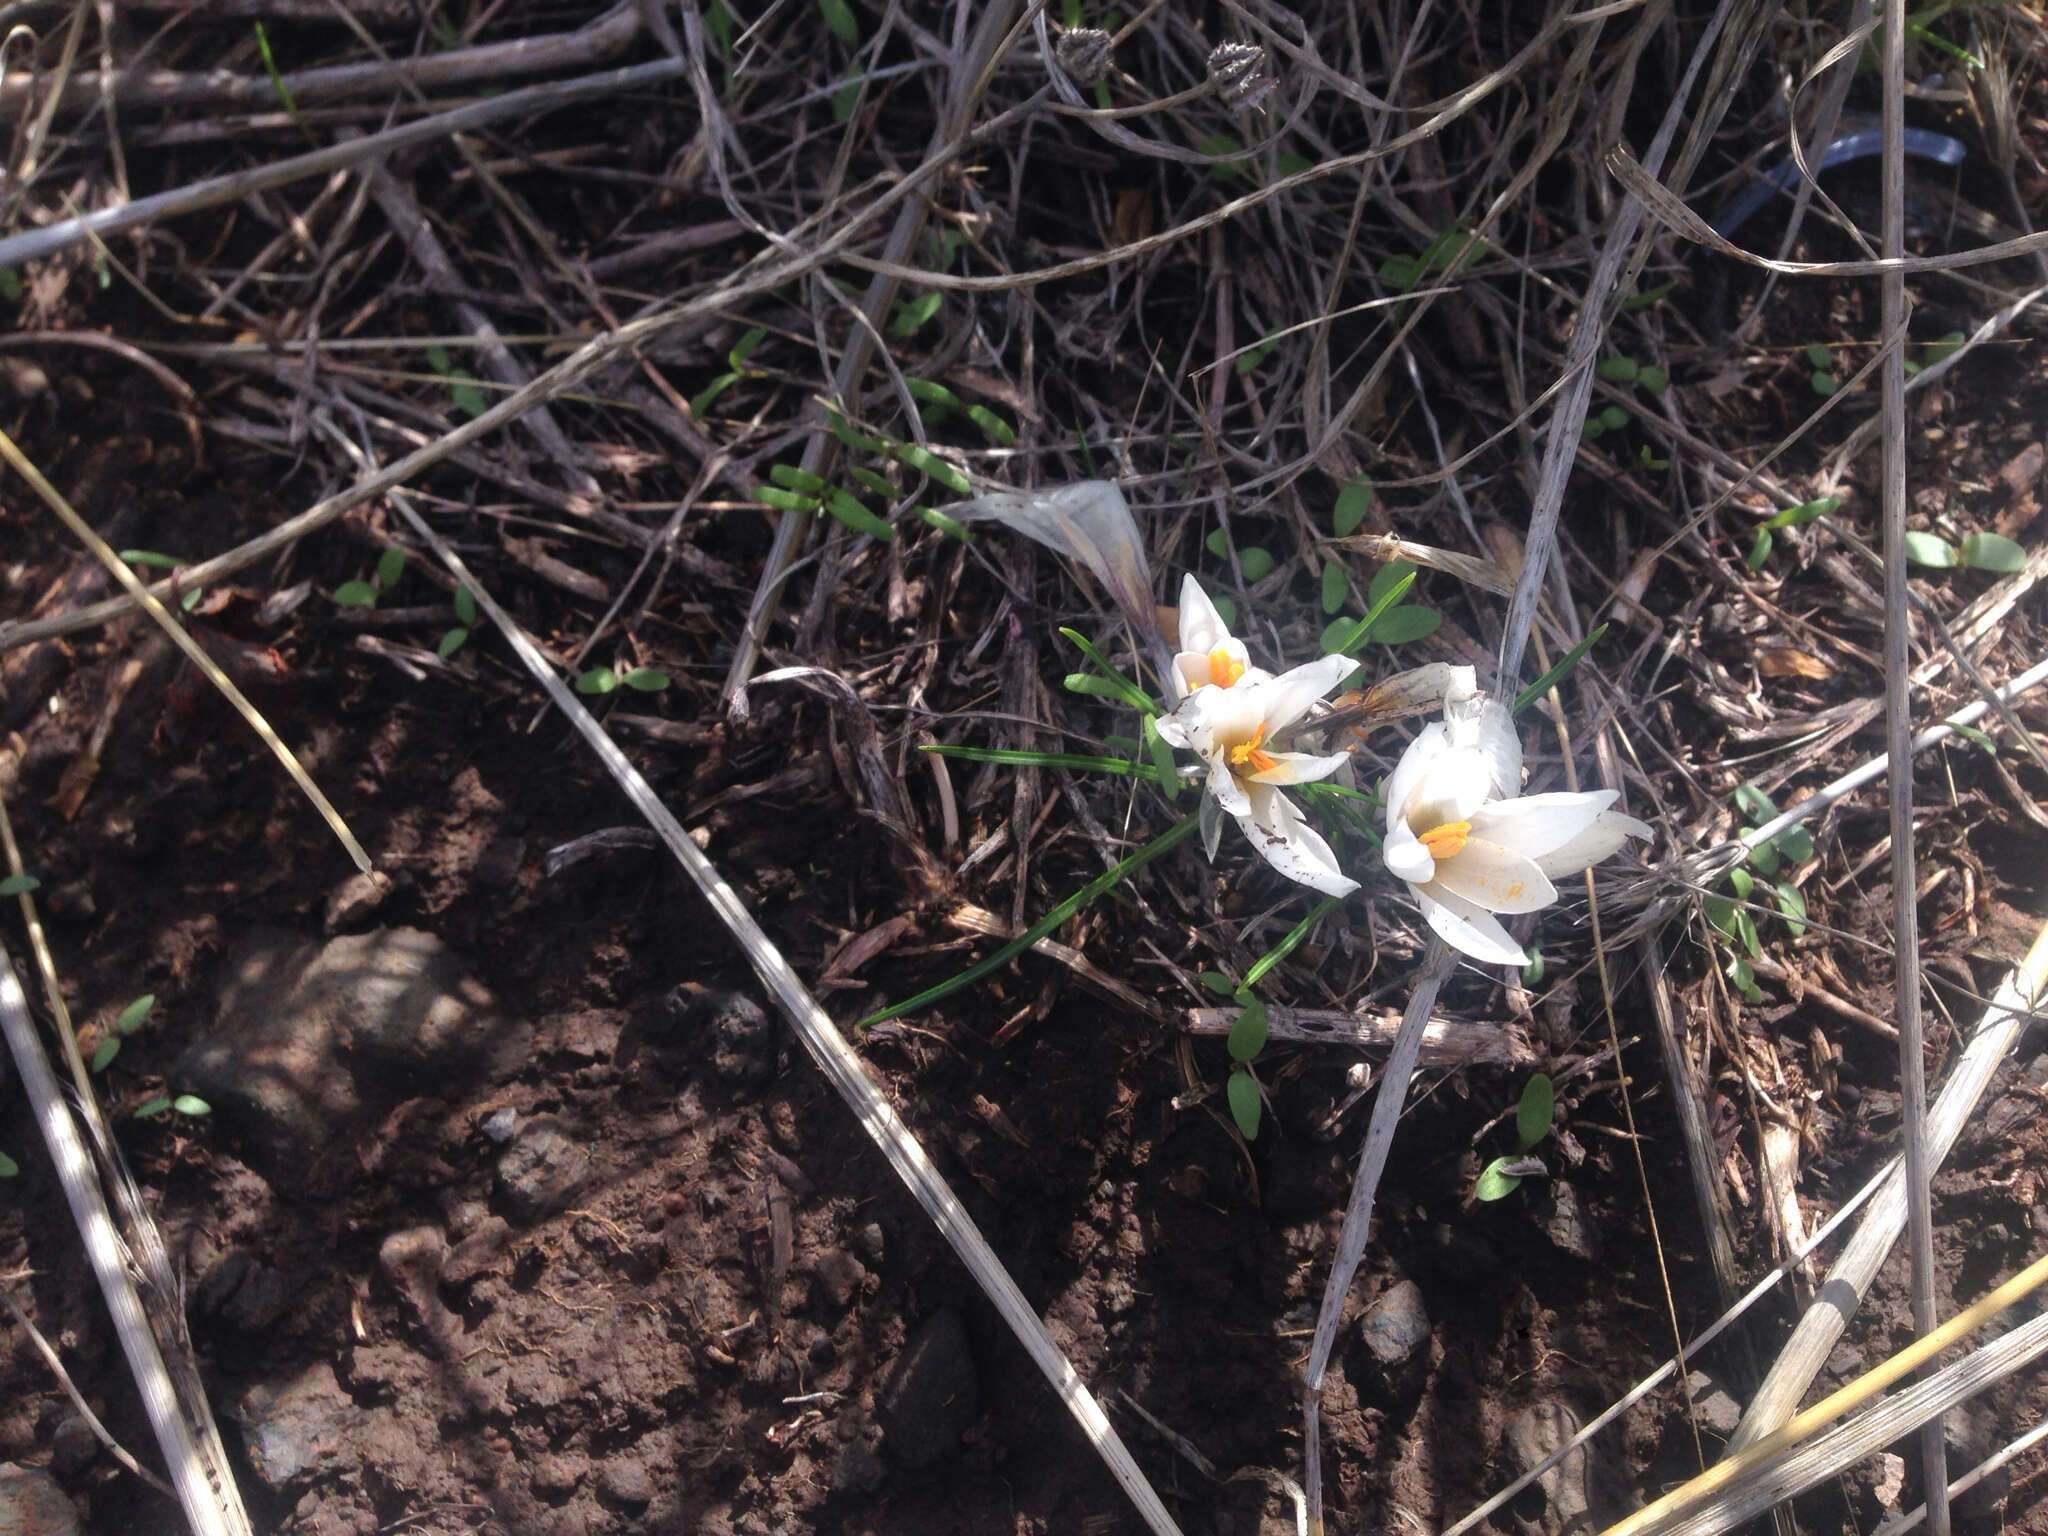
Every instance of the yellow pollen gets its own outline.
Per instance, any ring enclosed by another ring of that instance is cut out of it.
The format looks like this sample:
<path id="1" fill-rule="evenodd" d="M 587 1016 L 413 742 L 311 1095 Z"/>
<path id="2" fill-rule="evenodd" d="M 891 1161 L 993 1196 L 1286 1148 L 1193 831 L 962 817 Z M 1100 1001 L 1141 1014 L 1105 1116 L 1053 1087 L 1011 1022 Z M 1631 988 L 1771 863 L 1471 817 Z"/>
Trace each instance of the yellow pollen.
<path id="1" fill-rule="evenodd" d="M 1210 683 L 1220 687 L 1231 687 L 1242 678 L 1246 670 L 1246 665 L 1231 656 L 1226 647 L 1220 646 L 1209 652 L 1208 660 Z"/>
<path id="2" fill-rule="evenodd" d="M 1259 749 L 1266 732 L 1266 724 L 1261 722 L 1250 740 L 1228 749 L 1227 758 L 1233 767 L 1254 774 L 1269 771 L 1278 766 L 1276 759 Z"/>
<path id="3" fill-rule="evenodd" d="M 1419 841 L 1428 849 L 1434 859 L 1441 860 L 1453 857 L 1463 849 L 1471 832 L 1471 821 L 1458 821 L 1442 824 L 1420 835 Z"/>

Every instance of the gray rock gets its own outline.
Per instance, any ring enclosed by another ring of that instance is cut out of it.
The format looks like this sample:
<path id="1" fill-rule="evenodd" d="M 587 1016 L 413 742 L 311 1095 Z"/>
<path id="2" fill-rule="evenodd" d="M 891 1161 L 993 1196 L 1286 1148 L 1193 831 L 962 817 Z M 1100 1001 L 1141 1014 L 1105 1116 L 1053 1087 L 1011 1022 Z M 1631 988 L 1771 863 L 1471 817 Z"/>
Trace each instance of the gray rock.
<path id="1" fill-rule="evenodd" d="M 445 1236 L 438 1227 L 420 1226 L 391 1233 L 380 1246 L 379 1265 L 386 1278 L 403 1301 L 412 1325 L 419 1330 L 431 1352 L 443 1353 L 457 1330 L 455 1319 L 441 1301 L 438 1289 L 449 1250 Z"/>
<path id="2" fill-rule="evenodd" d="M 853 1246 L 870 1267 L 878 1269 L 884 1261 L 886 1242 L 884 1230 L 879 1222 L 869 1221 L 856 1229 L 852 1235 Z"/>
<path id="3" fill-rule="evenodd" d="M 485 1138 L 494 1145 L 503 1146 L 510 1142 L 517 1130 L 517 1112 L 510 1106 L 504 1106 L 487 1115 L 479 1124 L 479 1129 Z"/>
<path id="4" fill-rule="evenodd" d="M 319 1362 L 284 1384 L 264 1383 L 249 1390 L 236 1408 L 236 1416 L 243 1427 L 250 1463 L 260 1480 L 274 1492 L 283 1493 L 305 1479 L 347 1463 L 360 1415 L 354 1403 L 340 1386 L 330 1363 Z"/>
<path id="5" fill-rule="evenodd" d="M 0 1462 L 0 1536 L 77 1536 L 81 1529 L 77 1510 L 60 1485 L 46 1471 Z"/>
<path id="6" fill-rule="evenodd" d="M 587 1178 L 591 1163 L 590 1152 L 551 1116 L 539 1116 L 523 1127 L 499 1159 L 497 1170 L 499 1189 L 510 1217 L 523 1225 L 530 1225 L 566 1207 Z"/>
<path id="7" fill-rule="evenodd" d="M 1567 1182 L 1553 1181 L 1532 1208 L 1547 1237 L 1560 1250 L 1589 1263 L 1597 1262 L 1600 1250 L 1597 1230 L 1586 1215 L 1574 1187 Z"/>
<path id="8" fill-rule="evenodd" d="M 259 929 L 240 945 L 221 986 L 217 1029 L 185 1051 L 173 1068 L 172 1083 L 204 1098 L 247 1140 L 251 1164 L 277 1187 L 328 1193 L 354 1176 L 357 1160 L 334 1153 L 361 1140 L 398 1102 L 483 1077 L 505 1077 L 525 1060 L 531 1029 L 506 1018 L 491 995 L 433 935 L 410 929 L 388 929 L 335 938 L 322 946 L 294 934 Z"/>
<path id="9" fill-rule="evenodd" d="M 1582 1445 L 1539 1476 L 1538 1482 L 1547 1500 L 1540 1527 L 1547 1536 L 1574 1536 L 1592 1529 L 1587 1482 L 1588 1456 Z M 1525 1409 L 1510 1419 L 1504 1430 L 1504 1440 L 1520 1469 L 1527 1472 L 1568 1443 L 1577 1433 L 1580 1425 L 1572 1409 L 1559 1402 L 1540 1402 Z"/>
<path id="10" fill-rule="evenodd" d="M 1695 1370 L 1688 1376 L 1688 1383 L 1697 1419 L 1702 1427 L 1725 1438 L 1733 1435 L 1741 1422 L 1742 1410 L 1736 1398 L 1705 1371 Z"/>
<path id="11" fill-rule="evenodd" d="M 1414 1282 L 1405 1279 L 1398 1282 L 1369 1306 L 1359 1322 L 1360 1335 L 1367 1351 L 1384 1370 L 1391 1371 L 1401 1366 L 1430 1341 L 1430 1323 L 1421 1289 Z"/>
<path id="12" fill-rule="evenodd" d="M 910 1469 L 926 1466 L 952 1453 L 979 1416 L 979 1380 L 966 1330 L 958 1311 L 942 1309 L 917 1328 L 898 1357 L 877 1401 L 877 1418 L 885 1432 L 890 1453 L 899 1466 Z"/>
<path id="13" fill-rule="evenodd" d="M 51 1471 L 61 1478 L 74 1478 L 91 1466 L 97 1458 L 102 1448 L 99 1438 L 84 1418 L 75 1413 L 66 1417 L 57 1425 L 52 1438 Z"/>
<path id="14" fill-rule="evenodd" d="M 820 1256 L 811 1268 L 819 1297 L 833 1311 L 843 1311 L 861 1291 L 867 1278 L 867 1272 L 857 1259 L 843 1249 L 830 1249 Z"/>
<path id="15" fill-rule="evenodd" d="M 597 1474 L 597 1487 L 600 1497 L 611 1506 L 628 1511 L 644 1509 L 652 1500 L 652 1486 L 646 1467 L 637 1459 L 626 1457 L 607 1461 Z"/>
<path id="16" fill-rule="evenodd" d="M 675 1033 L 704 1051 L 713 1072 L 731 1084 L 744 1087 L 759 1086 L 772 1074 L 777 1056 L 773 1024 L 754 999 L 744 993 L 683 982 L 670 993 L 667 1002 Z"/>

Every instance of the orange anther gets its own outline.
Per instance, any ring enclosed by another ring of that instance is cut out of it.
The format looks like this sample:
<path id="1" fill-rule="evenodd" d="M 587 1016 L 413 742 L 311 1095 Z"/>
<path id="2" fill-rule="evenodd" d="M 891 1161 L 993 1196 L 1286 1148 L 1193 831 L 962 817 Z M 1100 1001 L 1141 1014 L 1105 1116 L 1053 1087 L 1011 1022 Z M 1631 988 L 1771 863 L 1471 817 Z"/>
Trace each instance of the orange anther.
<path id="1" fill-rule="evenodd" d="M 1208 658 L 1210 683 L 1220 687 L 1230 687 L 1242 678 L 1247 669 L 1244 663 L 1237 660 L 1230 654 L 1227 647 L 1219 646 L 1210 652 Z"/>
<path id="2" fill-rule="evenodd" d="M 1250 740 L 1228 749 L 1228 760 L 1233 767 L 1254 774 L 1270 771 L 1278 766 L 1277 760 L 1259 748 L 1267 730 L 1265 724 L 1261 721 Z"/>
<path id="3" fill-rule="evenodd" d="M 1472 824 L 1468 821 L 1457 821 L 1439 825 L 1420 835 L 1419 841 L 1428 849 L 1434 859 L 1441 860 L 1453 857 L 1463 849 L 1470 835 Z"/>

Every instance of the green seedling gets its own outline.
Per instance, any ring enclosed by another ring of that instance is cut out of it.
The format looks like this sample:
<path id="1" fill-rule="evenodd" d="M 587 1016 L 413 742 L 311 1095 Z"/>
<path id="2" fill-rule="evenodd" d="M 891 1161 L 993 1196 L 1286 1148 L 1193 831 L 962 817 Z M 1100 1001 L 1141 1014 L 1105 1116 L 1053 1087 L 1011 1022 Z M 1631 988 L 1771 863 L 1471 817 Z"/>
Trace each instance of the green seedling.
<path id="1" fill-rule="evenodd" d="M 1760 570 L 1774 548 L 1774 531 L 1810 522 L 1833 513 L 1843 504 L 1841 497 L 1824 497 L 1803 503 L 1775 514 L 1760 524 L 1745 560 L 1747 567 L 1753 571 Z"/>
<path id="2" fill-rule="evenodd" d="M 466 586 L 457 590 L 453 604 L 458 624 L 444 633 L 436 647 L 437 655 L 444 660 L 448 659 L 468 641 L 476 622 L 477 608 L 474 596 Z"/>
<path id="3" fill-rule="evenodd" d="M 113 1027 L 97 1046 L 89 1064 L 90 1071 L 95 1074 L 102 1072 L 118 1055 L 123 1039 L 138 1030 L 152 1010 L 156 999 L 154 994 L 145 994 L 129 1003 L 117 1017 Z"/>
<path id="4" fill-rule="evenodd" d="M 1841 384 L 1834 371 L 1834 361 L 1830 347 L 1820 344 L 1810 344 L 1803 350 L 1803 357 L 1810 369 L 1809 382 L 1814 393 L 1825 398 L 1836 393 Z"/>
<path id="5" fill-rule="evenodd" d="M 181 558 L 150 550 L 132 549 L 119 552 L 119 558 L 124 562 L 149 568 L 176 571 L 189 563 Z M 195 586 L 181 593 L 180 602 L 181 609 L 186 612 L 192 612 L 203 596 L 203 587 Z"/>
<path id="6" fill-rule="evenodd" d="M 1262 546 L 1245 546 L 1238 549 L 1238 568 L 1246 585 L 1256 584 L 1272 572 L 1276 564 L 1275 556 Z M 1209 533 L 1204 542 L 1205 548 L 1219 559 L 1229 559 L 1229 544 L 1225 531 L 1219 528 Z"/>
<path id="7" fill-rule="evenodd" d="M 1732 896 L 1706 895 L 1701 903 L 1710 928 L 1728 950 L 1722 967 L 1737 991 L 1753 1005 L 1764 1001 L 1750 962 L 1763 957 L 1763 944 L 1752 902 L 1767 899 L 1778 909 L 1790 937 L 1804 935 L 1809 914 L 1802 891 L 1789 879 L 1779 876 L 1811 859 L 1816 848 L 1810 833 L 1796 825 L 1749 849 L 1746 863 L 1730 870 L 1726 879 Z M 1747 782 L 1734 792 L 1735 805 L 1756 828 L 1777 817 L 1777 808 L 1768 795 Z"/>
<path id="8" fill-rule="evenodd" d="M 0 1178 L 14 1178 L 19 1174 L 20 1170 L 18 1163 L 4 1152 L 0 1152 Z"/>
<path id="9" fill-rule="evenodd" d="M 402 577 L 406 561 L 405 551 L 397 546 L 386 547 L 380 556 L 373 576 L 367 580 L 358 579 L 342 583 L 331 595 L 338 605 L 375 608 L 381 597 L 390 592 Z"/>
<path id="10" fill-rule="evenodd" d="M 451 400 L 459 410 L 472 419 L 482 415 L 487 408 L 483 395 L 476 385 L 473 374 L 455 365 L 446 347 L 435 342 L 426 348 L 426 358 L 429 368 L 449 383 Z"/>
<path id="11" fill-rule="evenodd" d="M 1207 171 L 1211 178 L 1223 184 L 1247 178 L 1250 170 L 1244 160 L 1230 157 L 1243 156 L 1245 146 L 1238 138 L 1227 134 L 1211 134 L 1198 139 L 1196 147 L 1204 155 L 1214 157 Z"/>
<path id="12" fill-rule="evenodd" d="M 2012 540 L 1998 534 L 1979 531 L 1966 536 L 1959 547 L 1931 532 L 1908 532 L 1905 536 L 1905 551 L 1909 563 L 1932 569 L 1968 568 L 2002 574 L 2016 573 L 2025 569 L 2027 561 L 2025 550 Z"/>
<path id="13" fill-rule="evenodd" d="M 1489 1202 L 1504 1198 L 1519 1186 L 1523 1178 L 1546 1171 L 1541 1161 L 1531 1156 L 1534 1148 L 1551 1133 L 1554 1114 L 1554 1088 L 1547 1074 L 1537 1073 L 1526 1083 L 1516 1109 L 1517 1152 L 1510 1156 L 1497 1157 L 1482 1171 L 1475 1183 L 1473 1194 L 1475 1200 Z"/>
<path id="14" fill-rule="evenodd" d="M 1325 654 L 1349 654 L 1368 641 L 1391 646 L 1410 643 L 1433 634 L 1443 620 L 1440 612 L 1419 604 L 1402 604 L 1400 600 L 1416 580 L 1419 568 L 1412 562 L 1398 559 L 1385 564 L 1374 577 L 1368 589 L 1368 613 L 1361 619 L 1338 618 L 1326 627 L 1320 640 Z"/>
<path id="15" fill-rule="evenodd" d="M 0 877 L 0 898 L 19 896 L 27 894 L 40 888 L 41 883 L 38 877 L 25 873 Z"/>
<path id="16" fill-rule="evenodd" d="M 1918 374 L 1925 368 L 1933 366 L 1961 349 L 1968 339 L 1962 330 L 1954 330 L 1935 342 L 1922 344 L 1925 355 L 1923 360 L 1907 359 L 1903 365 L 1904 371 L 1910 376 Z"/>
<path id="17" fill-rule="evenodd" d="M 719 375 L 688 401 L 692 418 L 702 421 L 718 398 L 734 384 L 745 378 L 759 378 L 767 375 L 747 367 L 747 360 L 768 334 L 766 327 L 757 325 L 746 330 L 727 354 L 728 371 Z"/>
<path id="18" fill-rule="evenodd" d="M 600 696 L 609 695 L 622 686 L 640 692 L 654 693 L 668 689 L 672 680 L 668 674 L 650 667 L 634 667 L 621 674 L 609 667 L 596 667 L 580 673 L 574 681 L 575 690 L 586 695 Z"/>
<path id="19" fill-rule="evenodd" d="M 211 1107 L 209 1103 L 196 1095 L 182 1094 L 175 1096 L 157 1096 L 146 1101 L 133 1112 L 132 1118 L 141 1119 L 154 1117 L 168 1111 L 180 1116 L 191 1118 L 199 1118 L 211 1114 Z"/>
<path id="20" fill-rule="evenodd" d="M 838 41 L 848 47 L 857 47 L 861 40 L 861 32 L 858 20 L 848 0 L 818 0 L 818 8 L 828 28 Z"/>
<path id="21" fill-rule="evenodd" d="M 1379 277 L 1387 286 L 1400 293 L 1409 293 L 1421 286 L 1424 279 L 1440 273 L 1448 274 L 1489 254 L 1491 249 L 1485 240 L 1467 232 L 1461 221 L 1430 243 L 1418 257 L 1395 256 L 1382 262 L 1378 271 Z"/>
<path id="22" fill-rule="evenodd" d="M 1277 337 L 1269 337 L 1240 353 L 1235 362 L 1235 371 L 1241 377 L 1250 375 L 1263 365 L 1277 348 L 1279 341 Z"/>

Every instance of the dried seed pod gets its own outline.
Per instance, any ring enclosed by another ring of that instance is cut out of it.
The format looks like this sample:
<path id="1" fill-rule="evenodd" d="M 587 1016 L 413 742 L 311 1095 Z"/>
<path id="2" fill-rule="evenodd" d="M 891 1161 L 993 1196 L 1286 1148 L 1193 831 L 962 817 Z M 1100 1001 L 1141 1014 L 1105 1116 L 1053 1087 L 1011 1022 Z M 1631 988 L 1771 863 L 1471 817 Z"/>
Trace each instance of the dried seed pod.
<path id="1" fill-rule="evenodd" d="M 1064 32 L 1055 43 L 1055 55 L 1061 67 L 1078 87 L 1091 88 L 1106 78 L 1111 64 L 1111 37 L 1106 31 L 1096 28 L 1077 28 Z"/>
<path id="2" fill-rule="evenodd" d="M 1209 81 L 1221 99 L 1234 109 L 1259 109 L 1278 82 L 1268 70 L 1266 50 L 1260 45 L 1242 42 L 1225 42 L 1216 46 L 1207 57 L 1207 69 Z"/>

